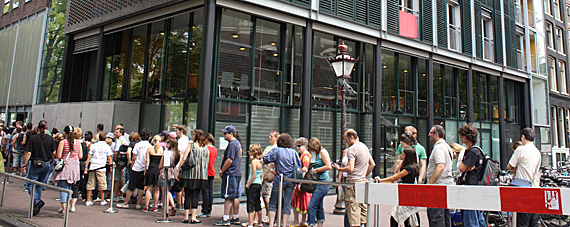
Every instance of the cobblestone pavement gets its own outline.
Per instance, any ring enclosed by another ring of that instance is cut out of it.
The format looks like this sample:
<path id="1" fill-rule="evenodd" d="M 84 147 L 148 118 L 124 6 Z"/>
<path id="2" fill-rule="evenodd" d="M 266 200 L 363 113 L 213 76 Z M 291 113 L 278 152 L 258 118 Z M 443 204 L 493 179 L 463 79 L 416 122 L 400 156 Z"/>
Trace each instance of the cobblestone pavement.
<path id="1" fill-rule="evenodd" d="M 111 226 L 115 227 L 124 226 L 156 226 L 181 225 L 183 218 L 182 211 L 170 218 L 174 223 L 167 224 L 155 223 L 156 220 L 162 219 L 162 208 L 157 212 L 142 213 L 142 210 L 135 210 L 134 205 L 130 205 L 131 209 L 118 209 L 120 212 L 113 214 L 103 213 L 109 206 L 100 206 L 98 202 L 95 205 L 87 207 L 84 202 L 78 201 L 76 208 L 76 213 L 70 213 L 69 220 L 69 226 Z M 30 200 L 28 193 L 23 191 L 23 181 L 15 180 L 11 179 L 12 183 L 6 185 L 5 203 L 0 209 L 0 213 L 10 217 L 34 226 L 63 226 L 63 218 L 58 218 L 57 211 L 60 207 L 60 203 L 54 199 L 59 197 L 59 193 L 49 189 L 43 192 L 42 199 L 46 203 L 39 214 L 31 219 L 27 218 L 27 214 Z M 343 216 L 333 214 L 334 204 L 337 197 L 328 195 L 325 199 L 325 205 L 326 219 L 325 226 L 330 227 L 343 226 Z M 223 213 L 223 204 L 214 204 L 213 209 L 212 216 L 207 218 L 201 218 L 202 223 L 193 226 L 213 226 L 214 222 L 222 217 Z M 381 206 L 380 213 L 381 226 L 389 226 L 389 221 L 391 206 Z M 247 222 L 246 204 L 241 202 L 240 209 L 240 221 Z M 421 220 L 422 226 L 427 226 L 427 218 L 425 209 L 422 209 L 421 216 Z M 292 217 L 288 220 L 290 225 L 293 222 Z"/>

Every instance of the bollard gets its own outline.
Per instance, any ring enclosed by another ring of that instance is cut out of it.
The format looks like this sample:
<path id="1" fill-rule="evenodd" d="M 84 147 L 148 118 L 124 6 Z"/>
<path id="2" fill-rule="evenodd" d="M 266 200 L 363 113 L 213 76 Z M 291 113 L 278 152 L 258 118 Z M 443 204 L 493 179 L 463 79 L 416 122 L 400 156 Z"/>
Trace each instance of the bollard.
<path id="1" fill-rule="evenodd" d="M 32 218 L 33 216 L 34 203 L 34 199 L 35 195 L 36 184 L 32 184 L 31 190 L 31 194 L 30 194 L 31 196 L 30 207 L 28 215 L 28 218 Z"/>
<path id="2" fill-rule="evenodd" d="M 512 212 L 511 220 L 510 224 L 511 222 L 511 227 L 516 227 L 517 225 L 517 214 L 516 212 Z"/>
<path id="3" fill-rule="evenodd" d="M 167 179 L 168 177 L 168 167 L 164 167 L 165 177 L 165 179 L 163 189 L 163 218 L 162 220 L 160 219 L 155 222 L 160 223 L 172 223 L 173 221 L 169 219 L 168 218 L 168 213 L 167 215 L 169 205 L 168 192 L 169 194 L 168 190 L 169 180 Z"/>
<path id="4" fill-rule="evenodd" d="M 64 215 L 64 227 L 67 227 L 68 223 L 69 212 L 70 206 L 70 202 L 72 198 L 72 193 L 68 193 L 68 197 L 66 203 L 66 208 L 64 212 L 65 212 Z"/>
<path id="5" fill-rule="evenodd" d="M 4 176 L 3 187 L 1 198 L 2 200 L 0 202 L 0 207 L 3 207 L 3 204 L 5 196 L 5 192 L 7 181 L 7 176 Z"/>
<path id="6" fill-rule="evenodd" d="M 118 211 L 118 210 L 113 208 L 114 198 L 114 185 L 115 173 L 115 169 L 116 165 L 115 162 L 113 162 L 111 170 L 112 174 L 111 179 L 112 179 L 111 184 L 111 193 L 110 191 L 111 196 L 110 203 L 110 207 L 102 212 L 106 213 L 117 213 Z M 106 198 L 102 198 L 104 202 L 104 200 Z"/>
<path id="7" fill-rule="evenodd" d="M 283 174 L 280 174 L 279 185 L 278 202 L 277 211 L 276 215 L 277 215 L 278 224 L 277 227 L 281 227 L 282 223 L 282 211 L 283 187 Z"/>

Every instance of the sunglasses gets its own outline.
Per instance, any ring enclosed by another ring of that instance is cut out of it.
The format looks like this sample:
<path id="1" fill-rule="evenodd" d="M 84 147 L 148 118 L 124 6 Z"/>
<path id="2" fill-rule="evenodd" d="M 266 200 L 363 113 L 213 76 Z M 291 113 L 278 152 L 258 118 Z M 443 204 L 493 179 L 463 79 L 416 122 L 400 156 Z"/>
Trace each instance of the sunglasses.
<path id="1" fill-rule="evenodd" d="M 299 148 L 303 146 L 305 145 L 295 145 Z"/>

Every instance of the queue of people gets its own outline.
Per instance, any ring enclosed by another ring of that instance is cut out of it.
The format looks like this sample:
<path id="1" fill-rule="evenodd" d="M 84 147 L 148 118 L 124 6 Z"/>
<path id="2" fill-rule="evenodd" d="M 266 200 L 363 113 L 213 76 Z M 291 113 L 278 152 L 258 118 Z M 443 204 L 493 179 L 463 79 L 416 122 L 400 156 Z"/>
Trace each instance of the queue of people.
<path id="1" fill-rule="evenodd" d="M 34 129 L 29 124 L 16 131 L 11 144 L 21 157 L 14 159 L 14 172 L 20 172 L 33 180 L 52 183 L 73 191 L 70 207 L 66 207 L 68 193 L 60 193 L 61 207 L 58 212 L 61 217 L 67 209 L 73 214 L 76 209 L 76 203 L 80 195 L 88 207 L 98 202 L 102 206 L 106 205 L 112 193 L 120 208 L 130 208 L 129 202 L 144 212 L 157 212 L 165 202 L 170 205 L 169 216 L 175 216 L 178 210 L 183 210 L 183 223 L 201 223 L 200 218 L 211 217 L 213 197 L 213 182 L 217 169 L 222 182 L 220 193 L 224 201 L 224 215 L 213 225 L 222 226 L 237 224 L 245 226 L 275 226 L 278 215 L 282 215 L 282 226 L 287 226 L 289 217 L 293 213 L 293 226 L 323 226 L 325 221 L 324 199 L 330 189 L 329 185 L 317 185 L 310 191 L 304 191 L 300 184 L 284 181 L 283 190 L 279 191 L 279 177 L 292 178 L 295 165 L 300 165 L 303 175 L 309 175 L 318 181 L 331 181 L 330 170 L 334 168 L 339 174 L 338 181 L 351 183 L 364 182 L 376 165 L 366 145 L 359 140 L 358 133 L 350 128 L 343 136 L 348 148 L 344 151 L 338 164 L 331 161 L 329 152 L 324 148 L 318 138 L 299 138 L 295 140 L 288 134 L 271 131 L 268 137 L 270 145 L 263 150 L 260 144 L 251 144 L 245 153 L 249 156 L 249 174 L 244 176 L 247 199 L 247 222 L 241 224 L 239 215 L 239 199 L 241 195 L 243 145 L 236 128 L 230 124 L 221 130 L 227 143 L 221 163 L 216 169 L 215 162 L 217 155 L 214 137 L 201 130 L 194 130 L 189 139 L 185 125 L 174 125 L 175 132 L 164 131 L 153 137 L 152 130 L 146 129 L 126 135 L 124 125 L 116 125 L 114 133 L 105 133 L 103 124 L 97 125 L 97 133 L 87 131 L 82 139 L 82 130 L 69 125 L 64 128 L 62 133 L 49 131 L 47 122 L 42 120 Z M 417 130 L 412 126 L 407 126 L 400 138 L 394 175 L 386 178 L 374 178 L 378 182 L 413 184 L 468 185 L 478 185 L 477 177 L 483 170 L 484 151 L 477 146 L 479 135 L 477 128 L 470 123 L 460 127 L 456 132 L 464 146 L 454 143 L 447 144 L 445 128 L 437 124 L 429 130 L 429 140 L 434 145 L 428 158 L 424 147 L 417 142 Z M 538 187 L 541 158 L 540 153 L 533 144 L 534 130 L 525 128 L 508 166 L 517 178 L 529 181 L 531 187 Z M 344 226 L 361 226 L 366 224 L 367 210 L 365 204 L 356 203 L 354 187 L 345 187 L 346 210 Z M 391 212 L 391 226 L 420 226 L 419 210 L 414 207 L 395 206 Z M 427 208 L 429 226 L 451 226 L 451 215 L 449 209 Z M 464 226 L 484 226 L 485 222 L 481 211 L 471 210 L 461 210 Z M 38 214 L 45 203 L 41 198 L 43 187 L 36 187 L 34 197 L 34 215 Z M 537 220 L 536 214 L 519 214 L 518 223 L 536 224 Z M 280 195 L 283 199 L 282 213 L 277 215 L 277 202 Z M 453 175 L 453 159 L 457 159 L 456 169 L 460 173 L 456 180 Z M 169 192 L 166 198 L 161 198 L 160 192 L 165 185 Z M 203 209 L 198 214 L 198 205 L 201 200 Z M 56 167 L 61 160 L 65 161 L 62 168 Z M 25 184 L 26 191 L 31 191 L 31 184 Z M 262 201 L 266 209 L 265 216 L 262 209 Z M 112 183 L 116 191 L 109 190 Z"/>

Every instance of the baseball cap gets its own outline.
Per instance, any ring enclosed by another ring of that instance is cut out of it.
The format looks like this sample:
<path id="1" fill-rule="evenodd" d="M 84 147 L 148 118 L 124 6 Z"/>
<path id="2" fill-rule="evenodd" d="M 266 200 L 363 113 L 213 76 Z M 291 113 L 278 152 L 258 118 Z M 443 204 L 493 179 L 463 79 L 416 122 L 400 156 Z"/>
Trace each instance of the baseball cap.
<path id="1" fill-rule="evenodd" d="M 115 135 L 114 137 L 114 133 L 110 132 L 108 133 L 107 133 L 106 137 L 109 138 L 114 139 Z"/>
<path id="2" fill-rule="evenodd" d="M 167 137 L 169 134 L 169 132 L 165 130 L 163 131 L 158 135 Z"/>
<path id="3" fill-rule="evenodd" d="M 237 133 L 236 132 L 236 128 L 232 125 L 229 125 L 227 126 L 223 129 L 220 131 L 225 132 L 231 132 L 233 134 Z"/>
<path id="4" fill-rule="evenodd" d="M 169 135 L 170 137 L 176 139 L 177 137 L 176 133 L 174 132 L 170 132 Z"/>

